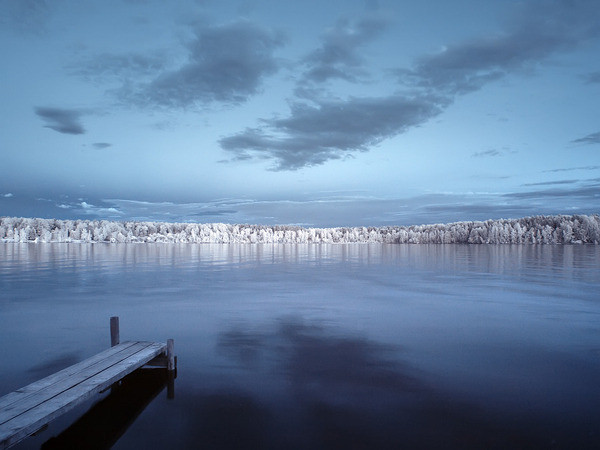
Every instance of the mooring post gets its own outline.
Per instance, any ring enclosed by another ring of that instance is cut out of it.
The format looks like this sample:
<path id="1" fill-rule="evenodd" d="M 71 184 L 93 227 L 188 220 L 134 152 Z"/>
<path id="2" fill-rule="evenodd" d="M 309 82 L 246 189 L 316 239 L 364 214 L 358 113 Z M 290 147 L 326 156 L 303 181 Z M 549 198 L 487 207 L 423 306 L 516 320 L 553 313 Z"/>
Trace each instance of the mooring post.
<path id="1" fill-rule="evenodd" d="M 110 327 L 111 343 L 111 347 L 113 347 L 119 344 L 120 342 L 119 321 L 119 317 L 117 316 L 112 316 L 114 317 L 110 317 Z"/>
<path id="2" fill-rule="evenodd" d="M 175 392 L 174 383 L 176 372 L 175 370 L 171 371 L 167 371 L 167 400 L 171 400 L 175 398 Z"/>
<path id="3" fill-rule="evenodd" d="M 174 371 L 176 367 L 175 366 L 174 345 L 174 340 L 172 339 L 168 339 L 167 342 L 167 367 L 168 371 Z"/>

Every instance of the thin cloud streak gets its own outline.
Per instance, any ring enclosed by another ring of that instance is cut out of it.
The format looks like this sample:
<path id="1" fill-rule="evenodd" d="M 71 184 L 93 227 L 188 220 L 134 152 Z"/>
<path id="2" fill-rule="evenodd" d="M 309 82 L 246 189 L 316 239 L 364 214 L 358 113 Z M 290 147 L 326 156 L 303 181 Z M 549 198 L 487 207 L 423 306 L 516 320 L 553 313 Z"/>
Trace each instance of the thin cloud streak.
<path id="1" fill-rule="evenodd" d="M 112 144 L 110 143 L 103 142 L 99 142 L 97 143 L 93 143 L 92 146 L 97 149 L 104 149 L 112 146 Z"/>
<path id="2" fill-rule="evenodd" d="M 472 154 L 471 157 L 477 158 L 484 157 L 492 157 L 501 156 L 502 152 L 498 150 L 494 149 L 490 149 L 490 150 L 478 152 Z"/>
<path id="3" fill-rule="evenodd" d="M 600 169 L 600 166 L 592 165 L 588 166 L 583 166 L 568 168 L 560 168 L 556 169 L 544 170 L 543 173 L 550 173 L 565 172 L 583 170 L 587 171 L 592 170 L 596 170 Z"/>
<path id="4" fill-rule="evenodd" d="M 576 183 L 581 180 L 558 180 L 556 181 L 549 181 L 545 182 L 529 183 L 524 184 L 521 186 L 536 186 L 553 185 L 572 184 Z"/>

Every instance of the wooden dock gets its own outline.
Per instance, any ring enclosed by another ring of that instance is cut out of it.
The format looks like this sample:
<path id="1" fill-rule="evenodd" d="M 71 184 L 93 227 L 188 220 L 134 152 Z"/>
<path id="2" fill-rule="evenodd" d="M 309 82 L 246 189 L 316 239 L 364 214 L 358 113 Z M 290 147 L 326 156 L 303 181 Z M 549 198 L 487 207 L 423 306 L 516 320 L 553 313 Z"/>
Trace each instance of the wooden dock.
<path id="1" fill-rule="evenodd" d="M 118 318 L 111 318 L 111 339 L 112 347 L 94 356 L 6 395 L 0 398 L 0 449 L 5 449 L 17 443 L 46 426 L 49 422 L 96 394 L 104 391 L 127 375 L 146 364 L 166 366 L 168 370 L 175 370 L 175 359 L 173 355 L 173 340 L 163 343 L 140 341 L 131 341 L 119 343 Z"/>

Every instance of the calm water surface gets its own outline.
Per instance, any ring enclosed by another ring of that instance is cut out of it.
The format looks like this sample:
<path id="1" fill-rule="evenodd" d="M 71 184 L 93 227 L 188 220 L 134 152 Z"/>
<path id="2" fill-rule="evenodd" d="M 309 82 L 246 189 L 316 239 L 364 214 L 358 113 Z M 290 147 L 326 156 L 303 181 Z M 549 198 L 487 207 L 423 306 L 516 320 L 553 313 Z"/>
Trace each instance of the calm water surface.
<path id="1" fill-rule="evenodd" d="M 598 448 L 600 444 L 600 246 L 339 245 L 197 245 L 1 244 L 0 252 L 0 396 L 109 347 L 109 316 L 120 315 L 121 339 L 174 340 L 179 363 L 173 398 L 169 400 L 163 371 L 150 370 L 126 380 L 119 389 L 98 396 L 52 423 L 48 429 L 15 448 L 60 448 L 77 441 L 79 447 L 95 444 L 122 448 L 313 448 Z M 116 410 L 127 416 L 118 421 Z"/>

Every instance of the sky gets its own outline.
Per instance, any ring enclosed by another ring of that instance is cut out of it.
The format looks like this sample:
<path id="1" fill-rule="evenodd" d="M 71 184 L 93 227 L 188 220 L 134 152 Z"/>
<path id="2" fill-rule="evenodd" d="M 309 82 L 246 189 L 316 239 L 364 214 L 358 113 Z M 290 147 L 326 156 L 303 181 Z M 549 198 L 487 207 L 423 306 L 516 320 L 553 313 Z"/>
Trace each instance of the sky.
<path id="1" fill-rule="evenodd" d="M 283 224 L 310 226 L 387 226 L 518 217 L 542 214 L 591 214 L 600 212 L 600 5 L 597 0 L 532 1 L 494 0 L 417 1 L 389 0 L 182 0 L 168 3 L 160 0 L 0 0 L 0 216 L 88 219 Z"/>

